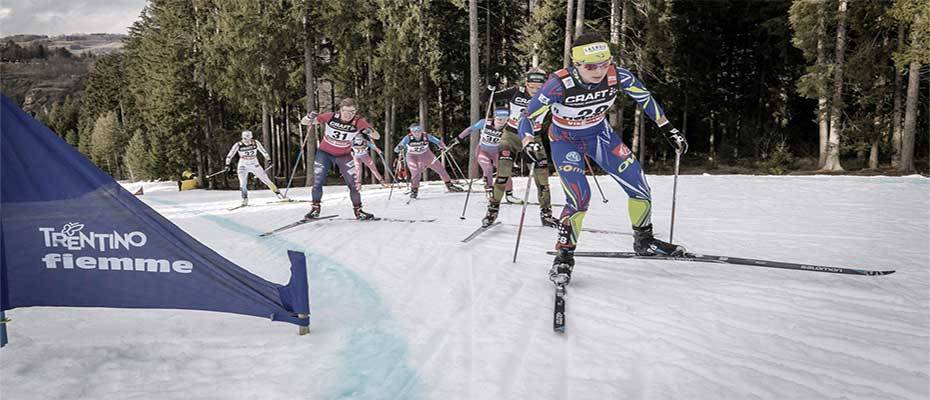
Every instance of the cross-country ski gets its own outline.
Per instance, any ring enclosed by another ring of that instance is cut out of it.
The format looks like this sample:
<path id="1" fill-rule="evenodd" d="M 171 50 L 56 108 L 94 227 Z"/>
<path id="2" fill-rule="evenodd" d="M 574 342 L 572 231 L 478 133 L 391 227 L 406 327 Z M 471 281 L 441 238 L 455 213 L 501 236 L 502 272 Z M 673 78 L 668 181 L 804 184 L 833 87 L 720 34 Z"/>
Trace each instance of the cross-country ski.
<path id="1" fill-rule="evenodd" d="M 292 223 L 279 227 L 267 232 L 265 232 L 259 235 L 261 237 L 265 237 L 273 235 L 281 232 L 287 230 L 309 223 L 330 219 L 337 217 L 337 215 L 329 215 L 325 216 L 310 218 L 304 218 Z"/>

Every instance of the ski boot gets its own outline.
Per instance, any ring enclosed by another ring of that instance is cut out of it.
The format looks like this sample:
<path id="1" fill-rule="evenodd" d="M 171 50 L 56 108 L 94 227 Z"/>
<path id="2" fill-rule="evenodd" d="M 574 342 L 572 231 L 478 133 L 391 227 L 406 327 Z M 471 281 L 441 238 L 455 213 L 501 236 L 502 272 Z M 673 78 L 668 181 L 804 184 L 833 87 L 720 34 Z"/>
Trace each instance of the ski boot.
<path id="1" fill-rule="evenodd" d="M 505 194 L 504 200 L 509 204 L 523 205 L 524 201 L 513 196 L 513 192 L 508 190 Z"/>
<path id="2" fill-rule="evenodd" d="M 247 197 L 243 197 L 242 199 L 241 206 L 243 207 L 248 206 L 248 199 Z"/>
<path id="3" fill-rule="evenodd" d="M 464 189 L 454 184 L 450 181 L 446 181 L 445 184 L 448 192 L 464 192 Z"/>
<path id="4" fill-rule="evenodd" d="M 571 274 L 575 263 L 573 255 L 573 250 L 561 249 L 554 259 L 553 264 L 549 272 L 549 278 L 556 286 L 565 286 L 571 281 Z"/>
<path id="5" fill-rule="evenodd" d="M 488 187 L 486 186 L 484 190 L 485 192 L 486 198 L 489 200 L 493 198 L 494 194 L 494 188 L 492 187 Z"/>
<path id="6" fill-rule="evenodd" d="M 362 205 L 357 205 L 359 206 L 354 206 L 354 213 L 356 217 L 356 219 L 361 220 L 371 220 L 375 219 L 374 215 L 370 213 L 368 213 L 362 210 Z"/>
<path id="7" fill-rule="evenodd" d="M 320 202 L 316 201 L 314 201 L 311 205 L 311 210 L 304 217 L 304 219 L 314 219 L 319 217 L 320 215 L 321 209 Z"/>
<path id="8" fill-rule="evenodd" d="M 416 199 L 418 196 L 418 188 L 411 188 L 409 194 L 410 198 L 412 199 Z"/>
<path id="9" fill-rule="evenodd" d="M 489 203 L 487 212 L 486 216 L 482 219 L 482 226 L 487 227 L 494 223 L 498 215 L 499 209 L 499 204 Z"/>
<path id="10" fill-rule="evenodd" d="M 560 221 L 553 217 L 551 208 L 540 208 L 540 214 L 541 222 L 543 226 L 556 228 L 560 225 Z"/>
<path id="11" fill-rule="evenodd" d="M 634 250 L 637 255 L 646 256 L 659 255 L 676 257 L 686 255 L 686 249 L 682 246 L 662 241 L 653 237 L 653 225 L 649 225 L 641 228 L 633 227 L 634 233 Z"/>

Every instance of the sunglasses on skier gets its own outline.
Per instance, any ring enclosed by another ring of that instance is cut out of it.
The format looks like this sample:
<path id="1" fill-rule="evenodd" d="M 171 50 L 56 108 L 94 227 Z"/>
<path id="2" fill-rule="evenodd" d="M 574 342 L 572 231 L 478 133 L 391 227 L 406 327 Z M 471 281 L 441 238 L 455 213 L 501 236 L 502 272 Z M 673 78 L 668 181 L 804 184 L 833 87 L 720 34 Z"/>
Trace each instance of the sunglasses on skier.
<path id="1" fill-rule="evenodd" d="M 610 60 L 607 60 L 602 62 L 596 63 L 585 63 L 577 64 L 575 65 L 586 70 L 591 71 L 606 68 L 610 65 Z"/>

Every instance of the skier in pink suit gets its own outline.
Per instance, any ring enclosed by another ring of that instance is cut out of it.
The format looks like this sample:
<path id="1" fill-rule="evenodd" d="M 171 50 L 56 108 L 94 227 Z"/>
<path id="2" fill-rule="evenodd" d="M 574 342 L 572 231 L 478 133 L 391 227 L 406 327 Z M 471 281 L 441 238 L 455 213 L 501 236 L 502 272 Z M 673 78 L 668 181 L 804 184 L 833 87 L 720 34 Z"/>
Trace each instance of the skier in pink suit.
<path id="1" fill-rule="evenodd" d="M 381 156 L 382 152 L 379 148 L 369 141 L 361 137 L 357 136 L 354 140 L 352 146 L 352 152 L 356 167 L 358 170 L 356 176 L 356 183 L 359 190 L 361 189 L 362 165 L 366 165 L 373 175 L 382 185 L 386 185 L 374 162 L 369 153 L 369 149 L 373 150 Z"/>
<path id="2" fill-rule="evenodd" d="M 480 132 L 479 143 L 476 157 L 486 183 L 485 184 L 485 191 L 489 196 L 493 194 L 494 177 L 495 171 L 498 167 L 499 149 L 501 138 L 509 117 L 509 112 L 506 108 L 495 109 L 493 122 L 483 119 L 464 129 L 452 143 L 451 145 L 455 145 L 464 139 L 470 138 L 471 133 L 475 131 Z M 509 193 L 512 189 L 512 180 L 508 179 L 505 190 Z"/>
<path id="3" fill-rule="evenodd" d="M 395 153 L 406 152 L 406 160 L 411 176 L 411 187 L 410 198 L 417 198 L 419 184 L 422 173 L 429 169 L 431 169 L 438 174 L 445 183 L 449 192 L 463 192 L 462 188 L 457 186 L 452 183 L 448 174 L 429 147 L 431 143 L 436 145 L 443 150 L 447 148 L 440 138 L 425 132 L 419 124 L 413 123 L 409 128 L 409 132 L 394 149 Z"/>

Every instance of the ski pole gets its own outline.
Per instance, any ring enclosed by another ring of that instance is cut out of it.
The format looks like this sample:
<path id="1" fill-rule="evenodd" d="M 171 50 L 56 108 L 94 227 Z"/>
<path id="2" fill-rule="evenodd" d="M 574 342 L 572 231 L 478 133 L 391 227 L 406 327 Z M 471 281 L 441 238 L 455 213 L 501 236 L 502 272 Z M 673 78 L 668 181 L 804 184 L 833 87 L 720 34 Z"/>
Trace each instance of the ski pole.
<path id="1" fill-rule="evenodd" d="M 463 171 L 458 164 L 454 157 L 450 156 L 449 158 L 452 162 L 453 166 L 455 167 L 459 174 L 459 175 L 463 177 L 463 179 L 466 179 L 466 177 L 463 173 Z"/>
<path id="2" fill-rule="evenodd" d="M 673 188 L 673 194 L 671 212 L 671 221 L 669 242 L 673 243 L 674 226 L 675 218 L 677 187 L 677 183 L 679 172 L 679 166 L 681 153 L 678 151 L 676 151 L 675 165 L 674 169 Z"/>
<path id="3" fill-rule="evenodd" d="M 228 168 L 224 168 L 224 169 L 206 176 L 206 179 L 210 179 L 214 177 L 215 176 L 228 172 L 229 170 Z"/>
<path id="4" fill-rule="evenodd" d="M 524 198 L 518 230 L 515 247 L 513 258 L 513 263 L 516 263 L 517 257 L 525 216 L 526 211 L 528 203 L 528 199 L 531 185 L 534 177 L 530 176 L 527 183 Z M 530 168 L 531 172 L 535 166 L 535 162 L 531 162 Z"/>
<path id="5" fill-rule="evenodd" d="M 460 217 L 461 220 L 464 220 L 474 180 L 474 178 L 469 178 L 468 188 L 465 201 L 463 208 L 462 214 Z M 492 85 L 488 87 L 493 89 L 491 89 L 491 93 L 488 101 L 488 105 L 486 109 L 486 114 L 485 116 L 486 120 L 490 118 L 490 113 L 493 103 L 494 96 L 496 92 Z"/>
<path id="6" fill-rule="evenodd" d="M 313 126 L 312 124 L 307 126 L 307 135 L 301 144 L 299 155 L 295 161 L 294 165 L 283 195 L 286 198 L 294 176 L 296 172 L 297 167 L 299 164 L 304 152 L 305 146 L 311 136 L 311 130 Z M 307 174 L 311 173 L 308 169 Z"/>
<path id="7" fill-rule="evenodd" d="M 388 201 L 391 199 L 394 187 L 394 184 L 397 180 L 394 175 L 390 169 L 391 168 L 385 168 L 385 170 L 392 181 L 390 191 L 389 189 L 389 194 Z M 387 165 L 386 160 L 383 155 L 382 153 L 378 152 L 379 157 L 382 161 L 382 165 Z"/>
<path id="8" fill-rule="evenodd" d="M 605 196 L 599 183 L 588 159 L 588 157 L 585 157 L 585 161 L 588 167 L 588 169 L 591 174 L 600 194 L 602 198 L 602 203 L 607 203 L 608 201 Z"/>

